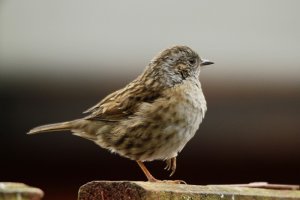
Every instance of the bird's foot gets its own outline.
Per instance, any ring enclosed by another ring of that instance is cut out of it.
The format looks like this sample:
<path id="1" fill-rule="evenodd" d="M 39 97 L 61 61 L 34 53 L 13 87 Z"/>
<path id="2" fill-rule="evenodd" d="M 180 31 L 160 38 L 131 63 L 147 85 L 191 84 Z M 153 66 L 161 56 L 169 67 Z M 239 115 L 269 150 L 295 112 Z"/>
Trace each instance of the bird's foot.
<path id="1" fill-rule="evenodd" d="M 174 158 L 171 158 L 167 160 L 166 161 L 166 167 L 164 169 L 168 171 L 171 170 L 170 178 L 175 172 L 176 170 L 176 157 L 172 157 Z"/>
<path id="2" fill-rule="evenodd" d="M 137 161 L 138 165 L 139 165 L 146 176 L 149 182 L 159 183 L 176 184 L 188 184 L 185 181 L 181 180 L 159 180 L 153 177 L 146 167 L 142 161 Z M 170 168 L 168 169 L 172 169 L 172 173 L 171 174 L 172 176 L 176 169 L 176 159 L 175 157 L 168 160 L 167 161 L 167 167 L 164 169 Z"/>
<path id="3" fill-rule="evenodd" d="M 172 184 L 188 184 L 183 180 L 162 180 L 163 183 Z"/>
<path id="4" fill-rule="evenodd" d="M 187 184 L 185 181 L 181 180 L 159 180 L 154 178 L 152 179 L 148 179 L 149 182 L 159 183 L 174 184 Z"/>

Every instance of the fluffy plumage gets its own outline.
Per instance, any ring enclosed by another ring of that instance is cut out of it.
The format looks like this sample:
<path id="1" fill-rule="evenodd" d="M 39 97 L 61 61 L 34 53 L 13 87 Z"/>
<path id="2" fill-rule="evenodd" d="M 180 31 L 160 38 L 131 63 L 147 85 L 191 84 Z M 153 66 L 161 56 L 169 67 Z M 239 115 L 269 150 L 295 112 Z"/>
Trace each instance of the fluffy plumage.
<path id="1" fill-rule="evenodd" d="M 206 109 L 206 102 L 202 91 L 200 82 L 198 78 L 200 73 L 200 66 L 205 65 L 212 64 L 212 62 L 202 60 L 193 50 L 186 46 L 174 46 L 163 51 L 156 56 L 149 64 L 143 73 L 125 87 L 110 94 L 97 104 L 83 113 L 90 113 L 84 118 L 66 122 L 41 126 L 31 130 L 28 134 L 51 131 L 71 130 L 73 134 L 93 141 L 101 147 L 117 153 L 122 156 L 139 162 L 149 181 L 157 181 L 143 169 L 140 161 L 167 160 L 168 166 L 174 174 L 176 167 L 176 157 L 186 144 L 194 135 L 205 115 Z"/>

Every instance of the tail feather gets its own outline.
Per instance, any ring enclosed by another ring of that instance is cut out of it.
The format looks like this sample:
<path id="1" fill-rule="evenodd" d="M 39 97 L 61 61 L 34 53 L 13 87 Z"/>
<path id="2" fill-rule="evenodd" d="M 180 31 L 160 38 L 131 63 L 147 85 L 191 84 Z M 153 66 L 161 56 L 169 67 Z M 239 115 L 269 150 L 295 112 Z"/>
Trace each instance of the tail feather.
<path id="1" fill-rule="evenodd" d="M 67 121 L 69 122 L 64 122 L 51 124 L 39 126 L 34 128 L 30 130 L 27 134 L 34 134 L 38 133 L 47 132 L 58 131 L 69 130 L 73 128 L 74 121 Z"/>

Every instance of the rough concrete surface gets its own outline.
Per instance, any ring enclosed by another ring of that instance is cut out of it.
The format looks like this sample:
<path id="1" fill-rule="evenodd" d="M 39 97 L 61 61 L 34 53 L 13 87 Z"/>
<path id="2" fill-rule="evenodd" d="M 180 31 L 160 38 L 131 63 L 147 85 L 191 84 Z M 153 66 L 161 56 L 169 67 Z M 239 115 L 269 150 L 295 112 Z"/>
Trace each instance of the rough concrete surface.
<path id="1" fill-rule="evenodd" d="M 286 199 L 293 200 L 300 200 L 300 190 L 285 190 L 263 189 L 236 186 L 216 185 L 207 186 L 187 185 L 181 184 L 159 183 L 141 182 L 119 181 L 92 181 L 80 187 L 78 195 L 78 200 L 109 200 L 113 199 L 136 200 L 163 200 L 167 199 L 182 200 L 251 200 L 282 200 Z"/>
<path id="2" fill-rule="evenodd" d="M 0 200 L 41 200 L 44 195 L 43 191 L 41 189 L 37 188 L 31 187 L 22 183 L 2 182 L 0 182 Z"/>

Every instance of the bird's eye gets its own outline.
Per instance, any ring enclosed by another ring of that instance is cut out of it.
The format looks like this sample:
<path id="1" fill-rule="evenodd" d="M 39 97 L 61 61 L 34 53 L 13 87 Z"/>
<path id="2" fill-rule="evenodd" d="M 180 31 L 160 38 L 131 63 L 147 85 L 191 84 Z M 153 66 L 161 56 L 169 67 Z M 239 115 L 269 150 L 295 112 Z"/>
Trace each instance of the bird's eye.
<path id="1" fill-rule="evenodd" d="M 194 65 L 196 62 L 196 60 L 192 58 L 193 59 L 189 59 L 188 62 L 192 65 Z"/>

